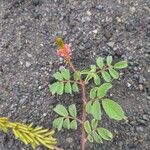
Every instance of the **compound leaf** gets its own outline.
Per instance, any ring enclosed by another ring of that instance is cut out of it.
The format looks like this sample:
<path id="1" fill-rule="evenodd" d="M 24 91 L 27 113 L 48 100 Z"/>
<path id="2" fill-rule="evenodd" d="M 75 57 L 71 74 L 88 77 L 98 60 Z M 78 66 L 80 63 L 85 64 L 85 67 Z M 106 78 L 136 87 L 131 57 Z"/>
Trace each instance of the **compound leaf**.
<path id="1" fill-rule="evenodd" d="M 119 77 L 119 73 L 115 70 L 113 68 L 109 68 L 109 72 L 111 76 L 115 79 L 118 79 Z"/>
<path id="2" fill-rule="evenodd" d="M 126 68 L 128 66 L 127 61 L 121 61 L 117 63 L 113 66 L 115 67 L 113 68 L 118 69 Z"/>
<path id="3" fill-rule="evenodd" d="M 109 118 L 117 120 L 121 120 L 125 118 L 124 112 L 119 104 L 118 104 L 112 100 L 108 99 L 105 99 L 102 101 L 102 105 L 106 113 L 109 117 Z"/>
<path id="4" fill-rule="evenodd" d="M 96 129 L 98 124 L 98 120 L 94 119 L 92 119 L 91 124 L 92 129 Z"/>
<path id="5" fill-rule="evenodd" d="M 73 83 L 72 86 L 73 93 L 74 92 L 79 92 L 79 89 L 77 83 Z"/>
<path id="6" fill-rule="evenodd" d="M 111 132 L 108 130 L 104 128 L 97 128 L 97 131 L 100 136 L 105 140 L 109 140 L 108 141 L 112 140 L 113 136 Z"/>
<path id="7" fill-rule="evenodd" d="M 88 120 L 84 122 L 84 127 L 86 132 L 89 133 L 92 131 L 89 121 Z"/>
<path id="8" fill-rule="evenodd" d="M 77 121 L 76 120 L 72 120 L 70 126 L 71 124 L 70 128 L 73 129 L 75 129 L 76 131 L 77 127 Z"/>
<path id="9" fill-rule="evenodd" d="M 59 86 L 59 82 L 56 82 L 54 83 L 50 85 L 49 84 L 49 89 L 53 96 L 55 93 L 56 93 Z"/>
<path id="10" fill-rule="evenodd" d="M 96 59 L 96 63 L 99 68 L 102 69 L 104 66 L 103 58 L 99 57 Z"/>
<path id="11" fill-rule="evenodd" d="M 68 93 L 72 94 L 72 89 L 70 81 L 69 83 L 68 81 L 65 85 L 65 93 Z"/>
<path id="12" fill-rule="evenodd" d="M 62 74 L 60 72 L 56 72 L 53 76 L 56 80 L 62 81 L 63 79 Z"/>
<path id="13" fill-rule="evenodd" d="M 75 104 L 73 104 L 69 106 L 69 112 L 72 117 L 76 117 L 77 115 L 76 107 Z"/>
<path id="14" fill-rule="evenodd" d="M 106 82 L 110 82 L 111 81 L 111 77 L 110 77 L 109 73 L 103 70 L 102 72 L 102 76 Z"/>
<path id="15" fill-rule="evenodd" d="M 92 136 L 93 135 L 88 134 L 87 138 L 90 143 L 91 141 L 91 144 L 94 140 Z"/>
<path id="16" fill-rule="evenodd" d="M 97 85 L 101 84 L 100 83 L 100 77 L 96 74 L 93 75 L 94 79 L 94 83 Z"/>
<path id="17" fill-rule="evenodd" d="M 86 111 L 87 113 L 91 113 L 92 103 L 93 102 L 89 101 L 86 103 Z"/>
<path id="18" fill-rule="evenodd" d="M 112 62 L 112 56 L 107 56 L 106 61 L 108 66 L 111 66 Z"/>
<path id="19" fill-rule="evenodd" d="M 103 143 L 102 139 L 101 138 L 97 132 L 95 131 L 92 132 L 92 133 L 94 140 L 98 143 Z"/>
<path id="20" fill-rule="evenodd" d="M 91 111 L 91 112 L 94 118 L 94 119 L 101 120 L 101 113 L 102 115 L 101 110 L 100 104 L 98 100 L 97 100 L 95 101 L 94 102 L 92 106 Z"/>
<path id="21" fill-rule="evenodd" d="M 86 77 L 85 80 L 86 85 L 93 77 L 93 73 L 89 72 Z"/>
<path id="22" fill-rule="evenodd" d="M 93 73 L 94 72 L 96 71 L 96 66 L 94 65 L 90 65 L 90 67 Z"/>
<path id="23" fill-rule="evenodd" d="M 54 109 L 55 112 L 60 115 L 66 117 L 68 116 L 68 113 L 66 109 L 63 105 L 58 104 Z"/>
<path id="24" fill-rule="evenodd" d="M 80 80 L 81 76 L 81 73 L 78 71 L 77 70 L 74 74 L 74 80 L 76 81 Z"/>
<path id="25" fill-rule="evenodd" d="M 97 90 L 94 86 L 90 91 L 90 98 L 93 99 L 97 96 L 96 95 Z"/>
<path id="26" fill-rule="evenodd" d="M 71 79 L 70 78 L 70 73 L 68 69 L 62 69 L 61 72 L 63 78 L 67 80 Z"/>
<path id="27" fill-rule="evenodd" d="M 63 119 L 65 118 L 62 117 L 58 117 L 60 118 L 56 118 L 53 122 L 53 127 L 58 129 L 59 132 L 62 128 L 63 124 Z"/>
<path id="28" fill-rule="evenodd" d="M 70 129 L 70 125 L 71 127 L 70 122 L 69 118 L 66 118 L 63 122 L 63 127 L 67 129 Z"/>
<path id="29" fill-rule="evenodd" d="M 57 87 L 57 92 L 55 92 L 59 95 L 62 95 L 64 91 L 64 83 L 63 82 L 59 82 L 58 89 Z"/>
<path id="30" fill-rule="evenodd" d="M 97 93 L 97 97 L 101 97 L 100 98 L 105 96 L 108 90 L 112 88 L 112 84 L 110 83 L 104 83 L 98 88 Z"/>

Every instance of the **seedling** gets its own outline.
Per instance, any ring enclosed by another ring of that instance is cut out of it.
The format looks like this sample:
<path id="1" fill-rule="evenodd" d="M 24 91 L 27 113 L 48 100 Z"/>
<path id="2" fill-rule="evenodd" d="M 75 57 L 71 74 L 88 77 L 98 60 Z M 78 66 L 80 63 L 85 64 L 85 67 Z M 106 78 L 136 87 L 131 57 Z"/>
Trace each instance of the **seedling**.
<path id="1" fill-rule="evenodd" d="M 99 57 L 96 60 L 95 65 L 90 65 L 89 69 L 83 70 L 79 70 L 75 68 L 71 61 L 71 50 L 68 44 L 64 44 L 63 40 L 61 38 L 57 38 L 57 44 L 59 48 L 57 52 L 57 55 L 63 58 L 70 69 L 63 68 L 56 72 L 53 76 L 56 81 L 48 86 L 53 96 L 54 94 L 61 95 L 65 93 L 73 95 L 75 93 L 81 92 L 82 96 L 81 101 L 82 99 L 82 116 L 80 117 L 77 111 L 76 104 L 71 104 L 67 108 L 59 103 L 53 110 L 58 114 L 58 118 L 53 121 L 53 127 L 58 129 L 59 132 L 63 128 L 68 129 L 72 129 L 77 130 L 77 126 L 81 126 L 81 130 L 82 134 L 81 139 L 81 144 L 82 150 L 85 150 L 87 141 L 92 142 L 101 143 L 105 140 L 109 141 L 113 139 L 113 135 L 108 129 L 99 126 L 99 122 L 100 122 L 102 118 L 102 114 L 105 114 L 111 119 L 119 121 L 126 118 L 123 110 L 119 104 L 115 101 L 111 99 L 107 98 L 107 93 L 112 87 L 111 81 L 114 79 L 118 79 L 119 75 L 118 71 L 123 68 L 127 67 L 127 61 L 123 60 L 114 64 L 113 61 L 112 56 L 107 56 L 106 59 Z M 88 85 L 91 91 L 85 91 L 89 88 L 87 88 Z"/>

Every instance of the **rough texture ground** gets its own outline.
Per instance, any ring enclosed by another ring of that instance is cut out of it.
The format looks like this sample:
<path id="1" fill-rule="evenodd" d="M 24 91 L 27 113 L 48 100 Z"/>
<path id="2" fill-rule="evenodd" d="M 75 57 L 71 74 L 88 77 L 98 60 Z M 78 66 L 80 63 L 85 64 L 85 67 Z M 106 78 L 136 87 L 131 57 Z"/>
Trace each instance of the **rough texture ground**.
<path id="1" fill-rule="evenodd" d="M 115 135 L 113 142 L 107 142 L 102 145 L 87 144 L 87 150 L 150 150 L 150 0 L 84 0 L 80 1 L 74 0 L 0 0 L 0 90 L 0 116 L 8 116 L 14 121 L 22 121 L 26 123 L 32 122 L 38 125 L 42 125 L 45 127 L 51 127 L 55 113 L 51 110 L 59 103 L 66 105 L 76 102 L 79 107 L 81 103 L 80 95 L 75 96 L 75 101 L 72 96 L 55 97 L 50 94 L 48 90 L 48 85 L 52 80 L 52 76 L 53 72 L 65 63 L 56 56 L 56 49 L 55 40 L 56 36 L 61 35 L 67 43 L 70 43 L 73 51 L 73 62 L 77 68 L 82 68 L 87 66 L 94 61 L 97 56 L 101 56 L 112 55 L 115 60 L 126 59 L 129 61 L 129 67 L 123 70 L 119 81 L 114 81 L 114 87 L 110 96 L 121 104 L 125 111 L 129 121 L 119 123 L 107 120 L 107 118 L 102 121 L 102 124 L 108 127 Z M 57 133 L 57 137 L 59 142 L 59 146 L 67 150 L 75 150 L 80 149 L 80 129 L 76 132 L 73 131 Z M 30 150 L 30 147 L 25 146 L 20 142 L 14 139 L 12 135 L 0 133 L 0 150 Z M 37 150 L 44 150 L 45 148 L 41 147 Z"/>

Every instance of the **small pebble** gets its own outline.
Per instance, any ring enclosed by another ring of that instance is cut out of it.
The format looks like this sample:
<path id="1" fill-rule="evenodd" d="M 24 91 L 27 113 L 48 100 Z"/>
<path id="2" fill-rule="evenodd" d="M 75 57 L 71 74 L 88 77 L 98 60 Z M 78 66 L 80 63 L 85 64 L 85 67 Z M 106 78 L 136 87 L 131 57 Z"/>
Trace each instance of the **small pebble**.
<path id="1" fill-rule="evenodd" d="M 89 10 L 86 12 L 88 16 L 91 16 L 92 14 Z"/>
<path id="2" fill-rule="evenodd" d="M 142 84 L 139 84 L 138 86 L 140 91 L 142 91 L 144 89 Z"/>
<path id="3" fill-rule="evenodd" d="M 43 113 L 44 118 L 47 114 L 45 113 Z"/>
<path id="4" fill-rule="evenodd" d="M 129 83 L 127 83 L 127 87 L 131 87 L 131 84 Z"/>
<path id="5" fill-rule="evenodd" d="M 31 65 L 31 63 L 27 61 L 26 64 L 25 62 L 26 67 L 30 67 Z"/>
<path id="6" fill-rule="evenodd" d="M 96 29 L 92 31 L 93 33 L 97 34 L 98 33 L 97 29 Z"/>
<path id="7" fill-rule="evenodd" d="M 108 42 L 107 45 L 111 47 L 114 47 L 115 42 Z"/>
<path id="8" fill-rule="evenodd" d="M 136 131 L 141 132 L 145 131 L 144 130 L 142 126 L 138 126 L 137 128 L 136 126 Z"/>
<path id="9" fill-rule="evenodd" d="M 66 138 L 66 140 L 68 143 L 72 143 L 73 141 L 74 140 L 70 137 Z"/>
<path id="10" fill-rule="evenodd" d="M 132 14 L 135 13 L 136 10 L 135 7 L 130 7 L 130 11 Z"/>

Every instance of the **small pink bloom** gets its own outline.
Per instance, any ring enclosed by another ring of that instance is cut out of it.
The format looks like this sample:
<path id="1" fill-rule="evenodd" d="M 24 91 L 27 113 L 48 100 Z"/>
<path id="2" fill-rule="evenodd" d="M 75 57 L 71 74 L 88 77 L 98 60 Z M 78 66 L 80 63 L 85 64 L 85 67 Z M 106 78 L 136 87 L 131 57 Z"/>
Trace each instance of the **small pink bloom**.
<path id="1" fill-rule="evenodd" d="M 57 55 L 62 57 L 67 60 L 69 60 L 71 55 L 71 50 L 68 44 L 64 44 L 64 47 L 57 50 Z"/>

